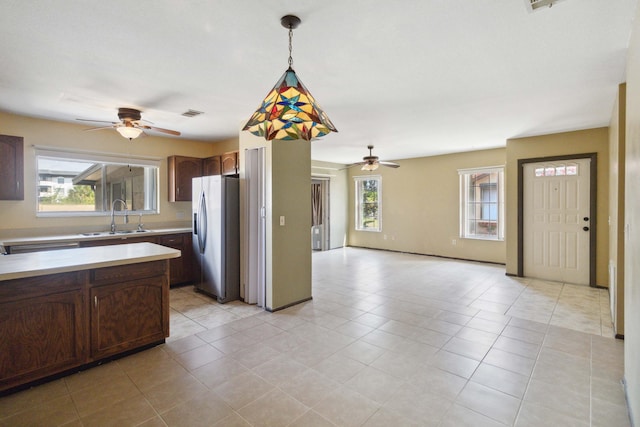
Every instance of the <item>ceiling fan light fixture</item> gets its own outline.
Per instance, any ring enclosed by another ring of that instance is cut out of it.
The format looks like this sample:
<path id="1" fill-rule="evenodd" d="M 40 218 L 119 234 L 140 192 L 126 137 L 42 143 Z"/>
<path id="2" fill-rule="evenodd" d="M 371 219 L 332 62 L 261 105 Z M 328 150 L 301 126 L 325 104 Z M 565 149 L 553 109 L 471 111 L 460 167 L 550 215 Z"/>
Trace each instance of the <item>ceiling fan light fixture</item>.
<path id="1" fill-rule="evenodd" d="M 257 136 L 263 137 L 267 140 L 294 140 L 301 139 L 309 141 L 337 130 L 331 121 L 296 74 L 292 67 L 293 60 L 291 55 L 293 31 L 301 22 L 299 18 L 291 15 L 281 18 L 282 25 L 289 30 L 289 66 L 243 128 Z"/>
<path id="2" fill-rule="evenodd" d="M 397 163 L 386 161 L 380 161 L 378 157 L 373 155 L 372 151 L 374 147 L 373 145 L 368 145 L 369 155 L 362 158 L 362 162 L 355 163 L 351 166 L 361 165 L 361 171 L 374 171 L 378 169 L 380 165 L 393 168 L 397 168 L 401 166 Z"/>
<path id="3" fill-rule="evenodd" d="M 143 132 L 143 130 L 132 126 L 121 126 L 116 128 L 116 129 L 123 137 L 128 139 L 131 140 L 136 138 L 140 136 Z"/>

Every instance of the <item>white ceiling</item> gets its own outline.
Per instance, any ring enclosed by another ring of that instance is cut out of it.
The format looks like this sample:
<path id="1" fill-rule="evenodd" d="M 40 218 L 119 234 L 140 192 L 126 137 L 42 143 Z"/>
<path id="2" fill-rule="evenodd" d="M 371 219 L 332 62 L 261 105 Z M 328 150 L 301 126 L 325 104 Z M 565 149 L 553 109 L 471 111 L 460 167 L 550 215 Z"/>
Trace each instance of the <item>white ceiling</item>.
<path id="1" fill-rule="evenodd" d="M 155 126 L 178 130 L 184 138 L 212 141 L 236 137 L 239 130 L 287 67 L 288 36 L 279 19 L 289 13 L 303 19 L 293 38 L 294 69 L 339 130 L 312 143 L 312 159 L 345 163 L 359 161 L 372 143 L 379 158 L 390 160 L 504 146 L 508 138 L 596 127 L 608 126 L 619 82 L 624 82 L 625 57 L 637 0 L 567 0 L 529 14 L 523 0 L 145 0 L 81 0 L 47 1 L 0 0 L 0 110 L 25 115 L 77 123 L 76 118 L 117 121 L 117 107 L 139 108 Z M 195 119 L 180 116 L 187 108 L 206 112 Z"/>

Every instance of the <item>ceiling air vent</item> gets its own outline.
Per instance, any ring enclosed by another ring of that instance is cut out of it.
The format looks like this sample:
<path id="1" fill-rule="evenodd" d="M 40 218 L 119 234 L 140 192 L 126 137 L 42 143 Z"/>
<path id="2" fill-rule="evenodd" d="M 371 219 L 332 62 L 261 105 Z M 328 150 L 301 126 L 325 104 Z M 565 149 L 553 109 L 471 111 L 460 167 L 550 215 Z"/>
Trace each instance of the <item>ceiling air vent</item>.
<path id="1" fill-rule="evenodd" d="M 551 7 L 556 3 L 563 0 L 524 0 L 528 11 L 531 12 L 547 7 Z"/>
<path id="2" fill-rule="evenodd" d="M 205 113 L 195 110 L 190 109 L 180 115 L 187 117 L 194 117 Z"/>

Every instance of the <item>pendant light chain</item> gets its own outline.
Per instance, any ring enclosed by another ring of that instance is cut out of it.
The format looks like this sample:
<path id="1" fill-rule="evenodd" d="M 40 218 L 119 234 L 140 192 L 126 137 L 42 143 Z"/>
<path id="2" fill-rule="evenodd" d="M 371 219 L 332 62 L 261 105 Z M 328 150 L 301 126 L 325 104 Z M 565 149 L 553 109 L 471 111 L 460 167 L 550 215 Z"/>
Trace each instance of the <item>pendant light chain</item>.
<path id="1" fill-rule="evenodd" d="M 292 45 L 293 31 L 291 26 L 289 26 L 289 55 L 288 62 L 289 68 L 292 68 L 293 61 L 292 56 Z"/>

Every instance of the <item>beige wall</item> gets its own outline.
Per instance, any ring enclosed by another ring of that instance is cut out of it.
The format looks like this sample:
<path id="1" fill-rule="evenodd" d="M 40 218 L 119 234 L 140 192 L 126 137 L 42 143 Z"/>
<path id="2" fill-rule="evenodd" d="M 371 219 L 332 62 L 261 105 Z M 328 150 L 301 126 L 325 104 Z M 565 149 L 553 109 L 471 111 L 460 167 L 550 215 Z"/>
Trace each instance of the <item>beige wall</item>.
<path id="1" fill-rule="evenodd" d="M 395 169 L 382 167 L 371 173 L 363 171 L 356 167 L 349 169 L 349 245 L 475 260 L 501 263 L 505 263 L 505 242 L 468 239 L 460 239 L 459 218 L 460 194 L 458 169 L 505 165 L 505 148 L 471 152 L 403 160 L 399 160 L 400 168 Z M 368 174 L 382 175 L 382 232 L 355 231 L 354 199 L 355 185 L 352 178 Z"/>
<path id="2" fill-rule="evenodd" d="M 63 123 L 21 116 L 0 112 L 0 134 L 20 136 L 24 137 L 24 167 L 25 199 L 21 201 L 0 201 L 0 210 L 2 217 L 0 224 L 0 236 L 7 237 L 40 234 L 54 234 L 101 229 L 107 230 L 109 223 L 109 217 L 40 218 L 36 217 L 36 178 L 34 145 L 75 149 L 87 151 L 125 155 L 153 157 L 161 159 L 159 186 L 160 213 L 156 215 L 147 215 L 144 219 L 146 227 L 151 229 L 160 225 L 179 225 L 190 226 L 189 220 L 191 208 L 190 202 L 168 202 L 167 157 L 171 155 L 206 157 L 237 149 L 238 143 L 237 139 L 214 143 L 152 136 L 142 137 L 129 141 L 110 129 L 84 133 L 88 126 L 79 124 Z"/>
<path id="3" fill-rule="evenodd" d="M 307 141 L 296 140 L 292 141 L 271 141 L 272 172 L 271 181 L 272 219 L 272 309 L 276 310 L 311 298 L 311 146 Z M 285 225 L 281 225 L 280 217 L 284 217 Z"/>
<path id="4" fill-rule="evenodd" d="M 625 183 L 625 127 L 626 105 L 626 85 L 621 83 L 612 115 L 609 130 L 609 155 L 610 161 L 609 204 L 609 263 L 611 310 L 613 318 L 614 331 L 617 336 L 624 336 L 624 205 Z"/>
<path id="5" fill-rule="evenodd" d="M 506 266 L 508 274 L 517 274 L 518 250 L 517 226 L 518 188 L 517 178 L 518 174 L 518 160 L 522 159 L 588 153 L 597 153 L 597 224 L 596 284 L 602 286 L 608 286 L 608 227 L 607 223 L 609 195 L 609 161 L 608 128 L 598 128 L 593 129 L 507 140 L 506 153 L 506 194 L 507 228 Z"/>
<path id="6" fill-rule="evenodd" d="M 625 377 L 627 393 L 627 400 L 631 414 L 632 424 L 640 427 L 640 242 L 640 60 L 640 8 L 637 8 L 633 26 L 633 31 L 628 48 L 626 110 L 626 145 L 625 162 L 626 166 L 625 175 L 626 188 L 625 197 L 625 321 Z"/>
<path id="7" fill-rule="evenodd" d="M 212 144 L 212 156 L 215 156 L 230 152 L 237 151 L 239 150 L 239 138 L 232 138 L 230 139 L 221 141 L 217 141 Z"/>
<path id="8" fill-rule="evenodd" d="M 266 192 L 265 201 L 266 216 L 265 220 L 266 272 L 266 309 L 275 310 L 311 298 L 311 171 L 310 144 L 302 141 L 267 141 L 242 130 L 239 134 L 241 193 L 241 218 L 245 218 L 245 206 L 246 190 L 244 186 L 245 167 L 244 166 L 246 149 L 264 147 Z M 241 282 L 245 283 L 247 242 L 245 220 L 241 219 Z M 285 216 L 285 225 L 280 227 L 279 216 Z"/>

